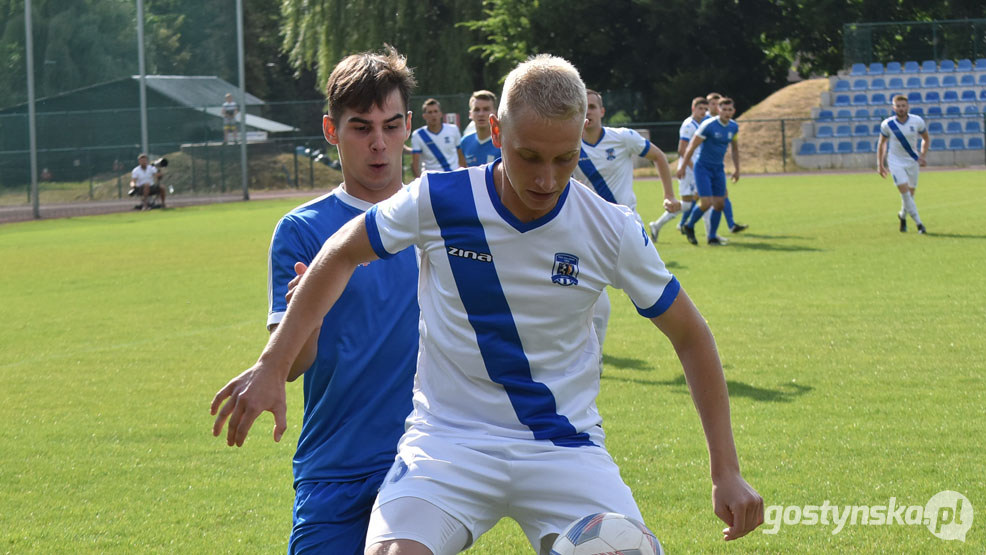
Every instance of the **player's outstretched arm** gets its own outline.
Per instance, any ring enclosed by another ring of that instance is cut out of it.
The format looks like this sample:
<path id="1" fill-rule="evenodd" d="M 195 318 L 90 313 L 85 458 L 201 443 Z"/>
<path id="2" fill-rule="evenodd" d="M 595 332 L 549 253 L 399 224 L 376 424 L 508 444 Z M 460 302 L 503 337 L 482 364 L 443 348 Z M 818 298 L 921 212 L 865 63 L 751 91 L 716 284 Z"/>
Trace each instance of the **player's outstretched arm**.
<path id="1" fill-rule="evenodd" d="M 651 319 L 670 340 L 682 364 L 688 385 L 703 427 L 710 456 L 711 477 L 713 484 L 713 506 L 715 514 L 729 526 L 723 532 L 725 541 L 734 540 L 747 534 L 763 522 L 763 501 L 759 494 L 743 479 L 741 475 L 731 427 L 728 393 L 714 339 L 705 321 L 683 289 L 666 313 Z"/>
<path id="2" fill-rule="evenodd" d="M 696 133 L 690 141 L 686 150 L 682 161 L 679 166 L 676 176 L 680 179 L 684 178 L 688 166 L 695 151 L 698 147 L 704 141 L 704 137 Z"/>
<path id="3" fill-rule="evenodd" d="M 227 445 L 242 446 L 253 423 L 260 414 L 266 411 L 273 412 L 275 420 L 274 439 L 278 442 L 286 428 L 285 383 L 293 363 L 328 311 L 341 294 L 357 265 L 376 258 L 369 241 L 363 218 L 357 217 L 350 221 L 325 242 L 297 287 L 283 319 L 271 336 L 256 364 L 232 380 L 216 394 L 211 405 L 211 413 L 217 415 L 213 428 L 213 435 L 219 436 L 228 418 Z"/>
<path id="4" fill-rule="evenodd" d="M 646 158 L 654 162 L 656 168 L 661 179 L 664 195 L 663 207 L 667 212 L 672 213 L 679 211 L 681 207 L 680 202 L 675 198 L 672 181 L 671 170 L 664 152 L 652 143 L 646 154 Z"/>

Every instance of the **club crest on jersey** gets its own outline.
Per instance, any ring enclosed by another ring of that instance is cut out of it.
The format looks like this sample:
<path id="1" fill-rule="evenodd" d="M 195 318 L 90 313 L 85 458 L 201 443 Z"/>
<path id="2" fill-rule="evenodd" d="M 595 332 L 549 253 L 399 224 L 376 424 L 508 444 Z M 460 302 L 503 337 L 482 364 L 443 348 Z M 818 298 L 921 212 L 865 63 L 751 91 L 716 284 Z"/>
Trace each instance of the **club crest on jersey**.
<path id="1" fill-rule="evenodd" d="M 611 161 L 616 159 L 615 152 L 615 148 L 609 148 L 605 150 L 607 156 L 606 159 Z"/>
<path id="2" fill-rule="evenodd" d="M 565 253 L 556 253 L 555 255 L 551 279 L 553 283 L 564 286 L 578 285 L 578 280 L 577 278 L 579 273 L 578 260 L 577 256 Z"/>
<path id="3" fill-rule="evenodd" d="M 475 260 L 482 262 L 492 262 L 493 260 L 491 254 L 478 252 L 451 246 L 447 246 L 447 252 L 449 256 L 453 256 Z"/>

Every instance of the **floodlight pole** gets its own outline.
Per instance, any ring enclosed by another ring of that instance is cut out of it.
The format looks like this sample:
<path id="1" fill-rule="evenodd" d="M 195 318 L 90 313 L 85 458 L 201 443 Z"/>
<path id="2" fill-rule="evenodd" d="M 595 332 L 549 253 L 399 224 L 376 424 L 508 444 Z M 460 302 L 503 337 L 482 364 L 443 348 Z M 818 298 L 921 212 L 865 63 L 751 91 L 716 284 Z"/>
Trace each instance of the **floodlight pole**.
<path id="1" fill-rule="evenodd" d="M 36 125 L 33 56 L 33 36 L 31 14 L 31 0 L 25 0 L 25 35 L 27 83 L 28 95 L 28 108 L 29 116 L 28 120 L 29 132 L 30 165 L 31 179 L 31 195 L 34 219 L 40 219 L 39 192 L 38 182 L 37 159 Z"/>
<path id="2" fill-rule="evenodd" d="M 141 131 L 141 143 L 142 153 L 146 154 L 150 157 L 148 135 L 147 108 L 145 55 L 144 48 L 144 19 L 143 0 L 137 0 L 137 29 L 138 51 L 139 81 L 140 117 Z"/>
<path id="3" fill-rule="evenodd" d="M 239 103 L 240 107 L 239 114 L 240 159 L 243 200 L 249 200 L 247 158 L 246 115 L 245 66 L 243 20 L 243 13 L 242 0 L 236 0 L 237 38 L 239 84 Z"/>

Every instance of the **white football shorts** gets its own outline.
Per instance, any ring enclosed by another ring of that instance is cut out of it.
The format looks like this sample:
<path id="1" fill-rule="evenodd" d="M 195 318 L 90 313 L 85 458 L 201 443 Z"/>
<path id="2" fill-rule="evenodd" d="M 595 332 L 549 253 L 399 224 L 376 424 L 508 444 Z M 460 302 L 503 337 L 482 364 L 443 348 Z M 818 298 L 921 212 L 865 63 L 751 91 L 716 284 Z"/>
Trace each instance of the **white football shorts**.
<path id="1" fill-rule="evenodd" d="M 679 198 L 687 196 L 696 196 L 697 194 L 694 172 L 692 167 L 687 167 L 685 176 L 679 180 Z"/>
<path id="2" fill-rule="evenodd" d="M 392 500 L 409 497 L 421 499 L 437 507 L 465 526 L 471 536 L 466 548 L 505 516 L 517 521 L 536 552 L 540 552 L 546 537 L 558 534 L 575 519 L 597 512 L 616 512 L 644 521 L 630 490 L 620 476 L 618 467 L 603 446 L 575 447 L 559 447 L 548 441 L 532 440 L 517 440 L 506 443 L 502 438 L 480 439 L 431 435 L 415 432 L 412 428 L 402 438 L 397 457 L 382 485 L 370 518 L 367 545 L 386 540 L 412 539 L 426 544 L 447 534 L 441 519 L 433 519 L 436 531 L 422 531 L 420 522 L 381 522 L 384 518 L 379 508 Z M 443 551 L 446 546 L 436 545 L 431 549 Z"/>
<path id="3" fill-rule="evenodd" d="M 908 187 L 913 189 L 917 187 L 919 171 L 919 165 L 917 161 L 903 162 L 888 160 L 887 164 L 895 185 L 896 186 L 902 185 L 906 183 Z"/>

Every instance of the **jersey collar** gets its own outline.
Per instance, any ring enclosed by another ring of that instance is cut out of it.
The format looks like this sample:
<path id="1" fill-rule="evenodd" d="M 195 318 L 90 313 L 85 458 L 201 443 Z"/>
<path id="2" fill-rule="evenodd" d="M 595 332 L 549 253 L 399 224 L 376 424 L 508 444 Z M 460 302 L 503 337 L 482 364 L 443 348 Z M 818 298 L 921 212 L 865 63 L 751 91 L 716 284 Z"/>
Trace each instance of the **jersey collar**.
<path id="1" fill-rule="evenodd" d="M 496 191 L 493 176 L 493 171 L 496 166 L 502 162 L 502 158 L 498 158 L 494 161 L 486 166 L 486 182 L 488 194 L 491 202 L 493 206 L 502 219 L 519 232 L 523 233 L 540 227 L 548 223 L 555 218 L 562 208 L 572 187 L 571 179 L 560 195 L 554 208 L 547 214 L 537 219 L 527 222 L 523 222 L 513 215 L 503 203 Z"/>

